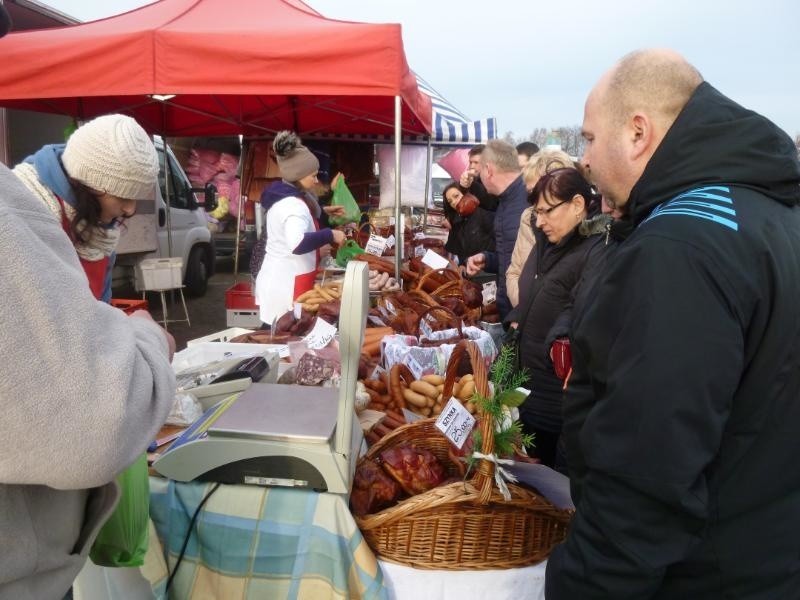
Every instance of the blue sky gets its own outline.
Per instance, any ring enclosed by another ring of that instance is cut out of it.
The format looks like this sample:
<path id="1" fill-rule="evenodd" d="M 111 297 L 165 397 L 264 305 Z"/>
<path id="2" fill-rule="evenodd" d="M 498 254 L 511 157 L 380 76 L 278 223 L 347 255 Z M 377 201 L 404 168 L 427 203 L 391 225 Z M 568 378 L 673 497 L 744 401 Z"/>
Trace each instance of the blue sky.
<path id="1" fill-rule="evenodd" d="M 401 23 L 408 62 L 413 69 L 470 118 L 497 117 L 500 134 L 511 130 L 517 138 L 525 137 L 535 128 L 580 124 L 586 95 L 599 76 L 625 53 L 640 47 L 670 47 L 684 54 L 710 83 L 741 104 L 768 117 L 794 137 L 800 132 L 800 1 L 778 0 L 712 2 L 708 0 L 573 0 L 564 4 L 535 0 L 305 0 L 326 17 L 357 21 Z M 111 15 L 149 3 L 141 0 L 42 0 L 61 11 L 86 21 Z"/>

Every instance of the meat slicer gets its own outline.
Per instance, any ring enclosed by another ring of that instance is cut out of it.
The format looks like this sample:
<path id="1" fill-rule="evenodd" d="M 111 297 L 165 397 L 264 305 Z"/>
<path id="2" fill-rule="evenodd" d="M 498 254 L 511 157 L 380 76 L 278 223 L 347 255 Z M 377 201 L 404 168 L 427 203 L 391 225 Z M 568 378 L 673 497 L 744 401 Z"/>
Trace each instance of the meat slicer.
<path id="1" fill-rule="evenodd" d="M 231 396 L 212 407 L 177 439 L 152 465 L 163 476 L 179 481 L 195 480 L 306 488 L 347 495 L 351 488 L 355 464 L 363 439 L 361 428 L 354 425 L 354 403 L 359 361 L 368 305 L 367 263 L 350 261 L 345 272 L 339 321 L 339 344 L 341 359 L 341 383 L 339 389 L 307 386 L 254 383 L 238 396 Z"/>

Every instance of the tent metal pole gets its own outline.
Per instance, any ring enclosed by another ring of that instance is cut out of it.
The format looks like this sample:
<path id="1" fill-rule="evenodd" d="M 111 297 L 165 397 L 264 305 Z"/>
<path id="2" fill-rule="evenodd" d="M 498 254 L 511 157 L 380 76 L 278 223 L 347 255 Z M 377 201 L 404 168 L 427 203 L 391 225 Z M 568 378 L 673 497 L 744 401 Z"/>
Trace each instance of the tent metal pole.
<path id="1" fill-rule="evenodd" d="M 404 250 L 404 228 L 401 219 L 401 155 L 402 133 L 401 122 L 402 118 L 401 113 L 401 97 L 397 95 L 394 102 L 395 110 L 394 128 L 395 146 L 395 236 L 396 240 L 395 253 L 395 278 L 399 283 L 401 280 L 400 276 L 401 268 L 402 254 Z"/>
<path id="2" fill-rule="evenodd" d="M 170 186 L 170 173 L 168 155 L 168 147 L 166 134 L 162 135 L 164 162 L 165 184 L 165 192 L 166 196 L 164 199 L 166 211 L 166 221 L 168 249 L 168 257 L 172 257 L 173 248 L 172 237 L 171 219 Z"/>
<path id="3" fill-rule="evenodd" d="M 430 135 L 428 138 L 426 168 L 426 174 L 424 198 L 423 221 L 423 233 L 425 232 L 427 227 L 428 207 L 429 197 L 432 201 L 431 190 L 432 155 L 432 141 Z"/>

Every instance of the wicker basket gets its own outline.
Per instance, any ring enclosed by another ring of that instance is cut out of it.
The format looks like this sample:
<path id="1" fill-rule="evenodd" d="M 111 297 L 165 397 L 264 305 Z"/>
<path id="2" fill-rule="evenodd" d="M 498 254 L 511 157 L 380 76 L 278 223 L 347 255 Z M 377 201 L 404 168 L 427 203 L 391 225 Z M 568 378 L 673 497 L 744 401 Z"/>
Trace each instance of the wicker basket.
<path id="1" fill-rule="evenodd" d="M 533 564 L 545 559 L 555 545 L 565 538 L 571 512 L 557 509 L 539 494 L 523 486 L 508 484 L 512 498 L 506 501 L 494 485 L 494 464 L 482 459 L 471 479 L 441 486 L 404 500 L 375 514 L 355 518 L 371 549 L 382 559 L 423 569 L 479 570 L 519 567 Z M 434 426 L 435 419 L 426 419 L 398 428 L 371 447 L 362 460 L 375 458 L 385 450 L 404 443 L 411 443 L 429 450 L 441 460 L 451 475 L 455 474 L 449 441 Z M 486 368 L 477 346 L 468 340 L 456 345 L 448 365 L 444 390 L 445 398 L 452 394 L 456 368 L 465 352 L 472 363 L 478 393 L 487 397 L 489 392 Z M 480 419 L 480 426 L 484 443 L 483 454 L 493 453 L 494 433 L 492 419 Z"/>

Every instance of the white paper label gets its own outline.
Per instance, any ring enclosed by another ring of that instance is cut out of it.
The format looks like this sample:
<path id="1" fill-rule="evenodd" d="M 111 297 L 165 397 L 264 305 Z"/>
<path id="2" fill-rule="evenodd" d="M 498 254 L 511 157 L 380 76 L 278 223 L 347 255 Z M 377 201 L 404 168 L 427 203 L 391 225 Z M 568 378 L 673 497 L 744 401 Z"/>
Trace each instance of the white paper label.
<path id="1" fill-rule="evenodd" d="M 422 259 L 422 262 L 431 268 L 436 270 L 441 269 L 446 269 L 449 265 L 448 261 L 443 257 L 432 250 L 428 248 Z"/>
<path id="2" fill-rule="evenodd" d="M 458 399 L 452 397 L 445 406 L 435 423 L 436 427 L 447 437 L 449 441 L 459 449 L 461 449 L 473 428 L 476 422 L 473 416 L 466 410 Z"/>
<path id="3" fill-rule="evenodd" d="M 371 234 L 365 248 L 365 252 L 377 256 L 382 256 L 383 252 L 386 247 L 386 238 L 381 237 L 374 234 Z"/>
<path id="4" fill-rule="evenodd" d="M 392 316 L 397 314 L 397 311 L 392 302 L 386 299 L 385 304 L 385 311 L 388 311 L 386 315 L 387 316 Z"/>
<path id="5" fill-rule="evenodd" d="M 386 249 L 391 248 L 395 246 L 396 241 L 395 236 L 390 234 L 388 238 L 386 238 Z"/>
<path id="6" fill-rule="evenodd" d="M 394 216 L 393 216 L 389 218 L 389 222 L 390 226 L 395 225 L 396 221 Z"/>
<path id="7" fill-rule="evenodd" d="M 421 240 L 426 239 L 426 235 L 422 232 L 417 232 L 416 234 L 415 232 L 413 239 L 416 240 Z"/>
<path id="8" fill-rule="evenodd" d="M 409 354 L 405 357 L 404 362 L 411 371 L 415 378 L 416 379 L 420 379 L 423 375 L 424 370 L 421 364 L 417 361 L 415 357 Z"/>
<path id="9" fill-rule="evenodd" d="M 491 304 L 489 303 L 496 301 L 497 293 L 497 285 L 496 281 L 490 281 L 485 283 L 484 282 L 482 289 L 483 305 Z"/>
<path id="10" fill-rule="evenodd" d="M 403 408 L 402 413 L 405 418 L 406 423 L 412 423 L 421 419 L 426 418 L 405 408 Z"/>
<path id="11" fill-rule="evenodd" d="M 302 311 L 302 303 L 296 302 L 294 304 L 293 312 L 295 319 L 300 319 Z"/>
<path id="12" fill-rule="evenodd" d="M 335 335 L 338 329 L 323 319 L 318 317 L 316 320 L 315 325 L 311 332 L 303 338 L 309 349 L 321 349 L 328 345 Z"/>
<path id="13" fill-rule="evenodd" d="M 420 321 L 419 326 L 420 332 L 422 336 L 428 339 L 433 339 L 433 331 L 427 321 L 427 317 Z"/>
<path id="14" fill-rule="evenodd" d="M 369 322 L 379 327 L 383 327 L 386 326 L 385 322 L 381 319 L 376 316 L 372 315 L 368 315 L 367 318 L 368 322 Z"/>
<path id="15" fill-rule="evenodd" d="M 414 249 L 414 256 L 417 257 L 424 256 L 426 252 L 426 249 L 422 246 L 416 246 Z"/>

